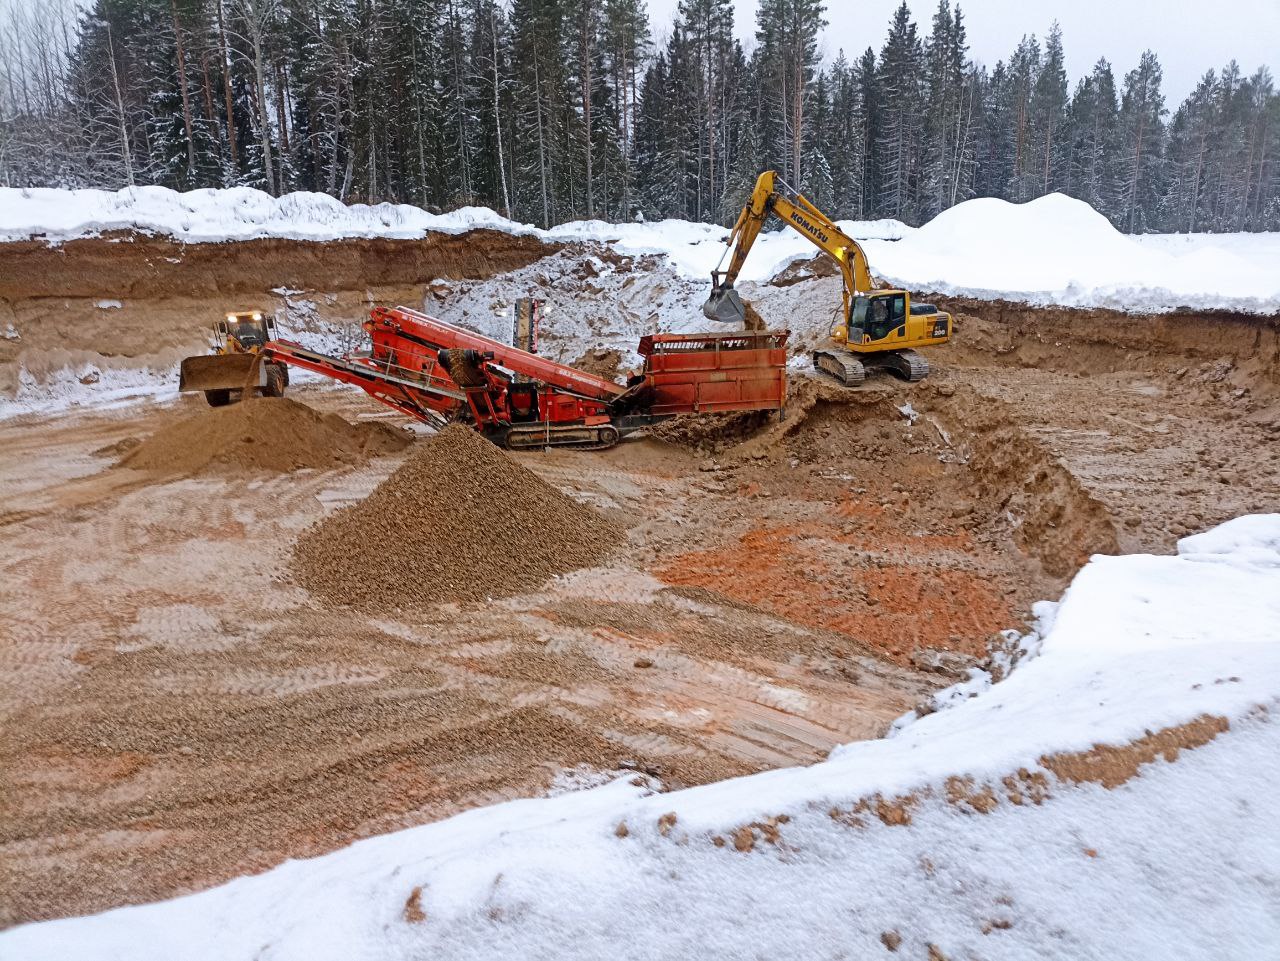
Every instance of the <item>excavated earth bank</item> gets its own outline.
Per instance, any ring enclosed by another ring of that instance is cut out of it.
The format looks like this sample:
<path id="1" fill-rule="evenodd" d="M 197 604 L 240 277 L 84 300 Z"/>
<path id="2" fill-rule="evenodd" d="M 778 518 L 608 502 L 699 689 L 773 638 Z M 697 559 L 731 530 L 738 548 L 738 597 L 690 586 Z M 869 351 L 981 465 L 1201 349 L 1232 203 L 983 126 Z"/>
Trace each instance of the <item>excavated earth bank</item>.
<path id="1" fill-rule="evenodd" d="M 68 367 L 95 377 L 111 370 L 147 366 L 163 371 L 188 354 L 205 352 L 211 325 L 230 309 L 260 308 L 276 313 L 284 332 L 329 331 L 333 325 L 358 324 L 372 305 L 421 304 L 425 290 L 438 281 L 485 278 L 525 266 L 558 249 L 537 239 L 477 229 L 461 235 L 436 234 L 420 240 L 359 239 L 319 242 L 268 239 L 230 243 L 183 244 L 167 238 L 128 234 L 73 240 L 54 246 L 37 241 L 0 244 L 0 331 L 14 331 L 0 339 L 0 399 L 18 389 L 21 368 L 39 381 Z"/>

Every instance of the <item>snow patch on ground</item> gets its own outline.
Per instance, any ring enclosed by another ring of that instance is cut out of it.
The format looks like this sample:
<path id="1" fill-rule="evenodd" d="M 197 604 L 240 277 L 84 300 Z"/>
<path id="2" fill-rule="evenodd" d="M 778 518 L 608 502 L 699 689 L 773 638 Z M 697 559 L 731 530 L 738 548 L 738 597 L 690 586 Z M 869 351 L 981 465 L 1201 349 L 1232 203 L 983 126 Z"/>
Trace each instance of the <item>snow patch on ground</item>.
<path id="1" fill-rule="evenodd" d="M 97 361 L 83 360 L 34 372 L 24 365 L 17 370 L 17 387 L 10 395 L 0 395 L 0 420 L 27 415 L 46 415 L 78 409 L 109 410 L 141 403 L 170 403 L 178 398 L 179 364 L 164 361 L 138 366 L 122 366 L 118 358 L 98 357 Z M 329 323 L 315 316 L 307 302 L 288 301 L 278 320 L 282 336 L 299 342 L 312 349 L 332 354 L 342 354 L 355 348 L 367 339 L 359 327 Z M 290 368 L 290 385 L 316 384 L 337 387 L 335 382 L 318 374 L 298 368 Z"/>
<path id="2" fill-rule="evenodd" d="M 1280 702 L 1280 514 L 1244 517 L 1181 542 L 1177 556 L 1095 557 L 1076 577 L 1056 610 L 1043 609 L 1039 636 L 1007 678 L 900 728 L 892 738 L 841 747 L 827 762 L 660 795 L 639 777 L 553 798 L 511 802 L 374 839 L 170 902 L 21 927 L 0 934 L 0 955 L 26 959 L 369 959 L 535 957 L 874 957 L 891 944 L 906 957 L 1208 959 L 1266 956 L 1280 939 L 1280 832 L 1280 730 L 1266 711 Z M 1119 786 L 1059 781 L 1042 761 L 1049 755 L 1132 741 L 1206 716 L 1225 718 L 1231 727 L 1200 747 L 1158 758 Z M 1043 779 L 1045 796 L 1013 802 L 1001 779 L 1019 773 Z M 956 799 L 992 787 L 990 806 Z"/>
<path id="3" fill-rule="evenodd" d="M 178 370 L 177 364 L 164 367 L 115 367 L 85 362 L 45 372 L 38 378 L 24 367 L 18 371 L 18 387 L 12 396 L 0 397 L 0 420 L 30 414 L 44 415 L 82 408 L 108 410 L 143 402 L 169 402 L 177 398 Z"/>

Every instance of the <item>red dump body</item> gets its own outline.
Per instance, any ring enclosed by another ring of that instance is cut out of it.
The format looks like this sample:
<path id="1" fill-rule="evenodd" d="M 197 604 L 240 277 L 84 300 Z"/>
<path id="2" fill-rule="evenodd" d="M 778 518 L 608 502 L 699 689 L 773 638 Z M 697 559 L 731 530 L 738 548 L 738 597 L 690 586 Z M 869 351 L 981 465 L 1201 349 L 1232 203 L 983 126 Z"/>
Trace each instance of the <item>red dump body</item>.
<path id="1" fill-rule="evenodd" d="M 265 351 L 279 360 L 353 384 L 398 411 L 437 425 L 460 417 L 471 420 L 479 431 L 512 447 L 562 446 L 607 447 L 627 433 L 678 413 L 783 410 L 786 397 L 786 332 L 743 332 L 731 334 L 665 334 L 644 336 L 639 345 L 645 368 L 627 387 L 404 308 L 376 308 L 363 326 L 371 338 L 370 351 L 335 358 L 287 341 L 272 341 Z"/>
<path id="2" fill-rule="evenodd" d="M 724 334 L 663 334 L 642 336 L 638 351 L 645 359 L 644 376 L 653 391 L 648 410 L 655 415 L 701 412 L 780 410 L 784 408 L 786 397 L 786 342 L 790 332 L 765 331 Z"/>

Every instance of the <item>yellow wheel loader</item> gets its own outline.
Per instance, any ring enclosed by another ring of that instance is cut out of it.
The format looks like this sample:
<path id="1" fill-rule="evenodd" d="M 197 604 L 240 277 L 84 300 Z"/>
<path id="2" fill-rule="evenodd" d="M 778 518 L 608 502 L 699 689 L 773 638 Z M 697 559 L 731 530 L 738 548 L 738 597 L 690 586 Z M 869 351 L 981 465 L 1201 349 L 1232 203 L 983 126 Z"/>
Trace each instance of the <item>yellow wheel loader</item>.
<path id="1" fill-rule="evenodd" d="M 899 289 L 874 289 L 863 248 L 806 198 L 788 187 L 773 170 L 760 174 L 750 201 L 744 208 L 731 233 L 728 244 L 729 268 L 712 272 L 713 290 L 702 311 L 713 322 L 747 324 L 748 308 L 733 286 L 759 233 L 772 213 L 836 261 L 843 278 L 842 303 L 832 323 L 828 342 L 813 352 L 814 369 L 850 387 L 862 383 L 868 369 L 886 369 L 909 381 L 918 381 L 929 375 L 929 363 L 915 348 L 947 343 L 952 333 L 952 317 L 931 305 L 911 303 L 911 294 Z"/>
<path id="2" fill-rule="evenodd" d="M 274 397 L 282 396 L 289 382 L 287 365 L 280 361 L 264 360 L 259 356 L 264 346 L 276 336 L 274 319 L 261 311 L 232 312 L 214 324 L 213 354 L 188 357 L 181 362 L 179 390 L 183 392 L 203 392 L 210 406 L 219 407 L 243 397 L 246 390 Z"/>

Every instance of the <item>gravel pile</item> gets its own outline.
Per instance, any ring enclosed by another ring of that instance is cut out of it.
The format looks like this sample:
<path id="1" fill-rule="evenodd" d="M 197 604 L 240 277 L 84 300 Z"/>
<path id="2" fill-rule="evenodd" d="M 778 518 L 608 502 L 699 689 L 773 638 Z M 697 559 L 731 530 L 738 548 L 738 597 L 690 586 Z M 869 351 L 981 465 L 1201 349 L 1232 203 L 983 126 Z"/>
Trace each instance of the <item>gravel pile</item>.
<path id="1" fill-rule="evenodd" d="M 554 488 L 471 429 L 454 424 L 435 436 L 363 501 L 339 511 L 305 531 L 294 548 L 293 569 L 297 582 L 328 602 L 374 612 L 452 601 L 471 601 L 507 596 L 535 589 L 551 577 L 606 561 L 624 540 L 621 530 L 601 515 Z"/>
<path id="2" fill-rule="evenodd" d="M 164 427 L 132 449 L 118 462 L 120 466 L 176 474 L 214 473 L 218 474 L 283 473 L 302 468 L 326 469 L 362 463 L 374 456 L 401 450 L 412 440 L 407 432 L 379 423 L 351 424 L 336 414 L 322 414 L 307 406 L 285 398 L 261 398 L 225 407 L 205 410 Z"/>

